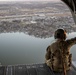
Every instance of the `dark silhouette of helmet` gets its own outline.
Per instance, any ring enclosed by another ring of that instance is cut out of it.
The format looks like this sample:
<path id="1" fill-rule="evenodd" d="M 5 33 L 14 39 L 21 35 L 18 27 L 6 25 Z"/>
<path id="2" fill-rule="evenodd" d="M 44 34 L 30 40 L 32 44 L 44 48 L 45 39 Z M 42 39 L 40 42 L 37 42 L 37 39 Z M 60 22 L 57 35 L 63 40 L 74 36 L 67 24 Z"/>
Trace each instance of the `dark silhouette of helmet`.
<path id="1" fill-rule="evenodd" d="M 66 38 L 66 31 L 63 29 L 58 29 L 55 31 L 54 38 L 56 39 L 60 39 L 65 40 Z"/>

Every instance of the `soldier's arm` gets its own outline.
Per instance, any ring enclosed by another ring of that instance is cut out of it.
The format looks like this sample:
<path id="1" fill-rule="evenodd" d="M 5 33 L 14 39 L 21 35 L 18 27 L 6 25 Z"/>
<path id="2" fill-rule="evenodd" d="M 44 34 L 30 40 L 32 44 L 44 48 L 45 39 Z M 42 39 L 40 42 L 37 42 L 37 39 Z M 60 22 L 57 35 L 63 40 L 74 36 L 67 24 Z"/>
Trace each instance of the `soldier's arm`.
<path id="1" fill-rule="evenodd" d="M 46 52 L 45 57 L 46 61 L 50 59 L 51 51 L 50 50 L 50 46 L 48 46 L 46 50 Z"/>
<path id="2" fill-rule="evenodd" d="M 72 46 L 76 44 L 76 37 L 68 40 L 66 40 L 67 46 Z"/>

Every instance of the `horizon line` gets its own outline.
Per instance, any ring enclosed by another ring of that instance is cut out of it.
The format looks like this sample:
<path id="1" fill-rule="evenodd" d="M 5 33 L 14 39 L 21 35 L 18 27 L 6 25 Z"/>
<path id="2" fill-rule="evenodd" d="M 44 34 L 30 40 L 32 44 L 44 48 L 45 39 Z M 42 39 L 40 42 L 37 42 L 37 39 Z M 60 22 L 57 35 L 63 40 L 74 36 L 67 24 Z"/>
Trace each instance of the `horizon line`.
<path id="1" fill-rule="evenodd" d="M 44 0 L 33 0 L 29 1 L 31 0 L 26 1 L 28 0 L 10 0 L 12 1 L 8 0 L 9 1 L 5 0 L 0 0 L 0 2 L 11 2 L 11 1 L 15 2 L 18 1 L 16 2 L 23 1 L 31 2 L 34 1 L 34 2 L 38 1 L 36 2 L 43 1 L 48 2 L 46 1 L 57 2 L 62 0 L 54 0 L 56 1 L 52 0 L 46 0 L 48 1 Z"/>

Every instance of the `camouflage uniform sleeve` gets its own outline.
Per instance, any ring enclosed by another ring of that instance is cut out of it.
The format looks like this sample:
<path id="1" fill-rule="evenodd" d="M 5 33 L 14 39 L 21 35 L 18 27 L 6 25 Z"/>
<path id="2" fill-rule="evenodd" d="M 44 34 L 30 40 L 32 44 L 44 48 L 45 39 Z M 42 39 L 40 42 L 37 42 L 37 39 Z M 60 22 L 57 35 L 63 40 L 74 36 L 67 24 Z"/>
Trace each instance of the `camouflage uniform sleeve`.
<path id="1" fill-rule="evenodd" d="M 76 37 L 68 40 L 66 40 L 66 42 L 68 47 L 70 47 L 76 44 Z"/>
<path id="2" fill-rule="evenodd" d="M 45 59 L 48 60 L 50 59 L 51 51 L 50 50 L 50 46 L 48 46 L 46 50 Z"/>

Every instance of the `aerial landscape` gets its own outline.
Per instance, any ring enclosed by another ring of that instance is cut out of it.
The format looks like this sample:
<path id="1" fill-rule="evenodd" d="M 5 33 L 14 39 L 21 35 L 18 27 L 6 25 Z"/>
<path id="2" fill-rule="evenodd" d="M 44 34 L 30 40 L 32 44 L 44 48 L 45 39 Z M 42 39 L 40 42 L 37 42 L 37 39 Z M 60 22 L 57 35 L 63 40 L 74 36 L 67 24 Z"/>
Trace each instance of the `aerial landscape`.
<path id="1" fill-rule="evenodd" d="M 25 2 L 0 2 L 0 33 L 18 32 L 22 32 L 26 33 L 30 35 L 34 35 L 36 37 L 44 38 L 51 37 L 55 31 L 56 29 L 60 28 L 64 28 L 68 33 L 73 32 L 75 32 L 76 31 L 76 27 L 74 22 L 70 11 L 68 7 L 62 2 L 61 1 L 57 2 L 42 1 L 42 2 L 37 1 L 35 2 L 36 1 L 32 2 L 29 1 Z"/>
<path id="2" fill-rule="evenodd" d="M 2 1 L 0 0 L 0 64 L 3 65 L 7 65 L 24 64 L 41 63 L 45 62 L 45 53 L 47 48 L 51 43 L 55 42 L 55 40 L 53 36 L 56 29 L 60 28 L 64 28 L 67 32 L 68 36 L 67 35 L 67 39 L 69 39 L 73 37 L 76 37 L 76 26 L 75 24 L 71 13 L 70 10 L 66 4 L 60 1 L 50 0 L 44 1 L 39 0 L 23 1 L 14 0 L 13 2 L 12 0 Z M 76 60 L 76 46 L 74 46 L 71 51 L 72 51 L 73 55 L 73 60 Z M 68 34 L 69 33 L 71 34 Z"/>

